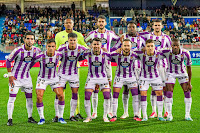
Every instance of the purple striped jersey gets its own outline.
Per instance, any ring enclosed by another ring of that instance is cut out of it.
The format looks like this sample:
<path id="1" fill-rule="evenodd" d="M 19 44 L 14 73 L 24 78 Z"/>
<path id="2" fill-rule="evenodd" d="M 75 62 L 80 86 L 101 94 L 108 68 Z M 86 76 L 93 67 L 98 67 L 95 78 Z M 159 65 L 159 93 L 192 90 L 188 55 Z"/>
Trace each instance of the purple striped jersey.
<path id="1" fill-rule="evenodd" d="M 56 69 L 58 63 L 61 59 L 62 58 L 62 54 L 60 52 L 56 51 L 55 52 L 54 56 L 51 57 L 47 56 L 47 51 L 44 51 L 42 52 L 35 57 L 34 60 L 35 62 L 39 62 L 40 64 L 40 70 L 38 76 L 38 77 L 47 79 L 51 79 L 57 77 L 58 75 Z"/>
<path id="2" fill-rule="evenodd" d="M 135 66 L 134 68 L 134 63 L 137 57 L 136 55 L 132 50 L 128 56 L 123 56 L 122 51 L 120 54 L 115 52 L 112 52 L 110 55 L 111 58 L 114 59 L 117 64 L 116 73 L 114 74 L 118 77 L 123 76 L 123 78 L 133 77 L 135 75 L 134 70 Z"/>
<path id="3" fill-rule="evenodd" d="M 23 46 L 20 46 L 14 49 L 10 54 L 7 59 L 7 61 L 12 62 L 14 59 L 14 65 L 12 69 L 12 74 L 16 79 L 20 79 L 29 78 L 30 76 L 30 70 L 32 66 L 31 64 L 33 63 L 33 59 L 37 54 L 41 52 L 41 50 L 40 49 L 33 46 L 32 45 L 32 49 L 28 51 L 25 49 L 25 45 L 21 45 Z"/>
<path id="4" fill-rule="evenodd" d="M 89 50 L 84 51 L 82 56 L 88 60 L 88 76 L 92 78 L 106 78 L 107 80 L 106 65 L 106 61 L 109 60 L 110 60 L 110 54 L 107 54 L 109 53 L 103 51 L 103 50 L 100 51 L 100 55 L 94 55 L 92 49 L 87 49 Z"/>
<path id="5" fill-rule="evenodd" d="M 88 34 L 85 38 L 86 43 L 87 42 L 97 37 L 103 39 L 101 40 L 102 44 L 102 47 L 106 48 L 108 51 L 109 52 L 115 51 L 114 50 L 113 51 L 111 47 L 110 49 L 111 45 L 111 41 L 117 41 L 117 44 L 120 40 L 120 37 L 116 35 L 113 31 L 109 30 L 106 29 L 104 33 L 102 33 L 98 32 L 98 28 L 97 30 L 92 31 L 89 33 Z"/>
<path id="6" fill-rule="evenodd" d="M 77 62 L 79 59 L 79 58 L 83 52 L 83 51 L 87 49 L 86 48 L 78 44 L 77 45 L 76 49 L 74 50 L 70 50 L 69 48 L 69 44 L 68 43 L 61 45 L 58 49 L 58 50 L 63 56 L 62 61 L 61 59 L 61 64 L 60 64 L 58 72 L 62 74 L 72 75 L 77 74 Z"/>
<path id="7" fill-rule="evenodd" d="M 138 57 L 141 61 L 141 71 L 140 75 L 142 78 L 146 78 L 150 79 L 159 77 L 159 69 L 158 71 L 159 62 L 161 58 L 161 56 L 160 54 L 157 50 L 155 51 L 153 56 L 149 56 L 145 53 L 144 53 L 141 51 L 133 51 L 137 53 L 135 54 L 139 56 Z"/>
<path id="8" fill-rule="evenodd" d="M 165 48 L 170 48 L 171 46 L 171 38 L 167 35 L 165 35 L 165 34 L 161 32 L 161 36 L 156 36 L 152 31 L 151 33 L 147 32 L 142 32 L 144 33 L 140 33 L 140 37 L 141 36 L 145 38 L 145 41 L 149 39 L 150 39 L 154 40 L 154 44 L 155 44 L 157 50 Z M 168 60 L 164 59 L 160 61 L 160 65 L 162 65 L 165 69 L 167 66 L 167 61 Z"/>
<path id="9" fill-rule="evenodd" d="M 180 49 L 180 53 L 176 55 L 172 53 L 172 48 L 166 50 L 165 49 L 160 51 L 165 56 L 168 61 L 168 65 L 167 72 L 176 74 L 187 73 L 186 71 L 186 67 L 184 63 L 185 62 L 187 66 L 191 66 L 192 63 L 190 53 L 188 50 L 181 48 Z"/>

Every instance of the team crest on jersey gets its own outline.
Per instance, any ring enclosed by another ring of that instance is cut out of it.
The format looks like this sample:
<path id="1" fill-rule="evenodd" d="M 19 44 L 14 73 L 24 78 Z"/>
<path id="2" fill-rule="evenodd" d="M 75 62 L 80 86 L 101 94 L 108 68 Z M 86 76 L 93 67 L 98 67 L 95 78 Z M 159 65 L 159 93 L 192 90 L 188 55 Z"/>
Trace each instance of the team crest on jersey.
<path id="1" fill-rule="evenodd" d="M 151 60 L 145 62 L 146 65 L 152 67 L 150 66 L 154 66 L 154 64 L 156 63 Z"/>
<path id="2" fill-rule="evenodd" d="M 120 63 L 120 64 L 123 68 L 127 68 L 130 64 L 129 62 L 125 61 L 123 62 Z"/>
<path id="3" fill-rule="evenodd" d="M 102 45 L 103 45 L 107 44 L 107 40 L 105 38 L 101 38 Z"/>
<path id="4" fill-rule="evenodd" d="M 176 58 L 171 61 L 173 65 L 174 64 L 180 64 L 182 62 Z"/>
<path id="5" fill-rule="evenodd" d="M 93 60 L 92 65 L 96 67 L 100 67 L 102 64 L 102 63 L 98 61 L 94 61 Z"/>
<path id="6" fill-rule="evenodd" d="M 156 47 L 161 46 L 161 41 L 157 40 L 154 40 L 154 43 Z"/>
<path id="7" fill-rule="evenodd" d="M 137 47 L 137 43 L 135 42 L 131 42 L 132 48 L 136 48 Z"/>
<path id="8" fill-rule="evenodd" d="M 68 60 L 71 61 L 75 61 L 77 57 L 73 55 L 72 56 L 68 56 Z"/>
<path id="9" fill-rule="evenodd" d="M 46 67 L 50 69 L 54 68 L 55 67 L 55 63 L 54 62 L 50 62 L 46 64 Z"/>
<path id="10" fill-rule="evenodd" d="M 26 56 L 28 57 L 25 57 L 23 61 L 27 63 L 31 62 L 33 59 L 31 56 Z"/>

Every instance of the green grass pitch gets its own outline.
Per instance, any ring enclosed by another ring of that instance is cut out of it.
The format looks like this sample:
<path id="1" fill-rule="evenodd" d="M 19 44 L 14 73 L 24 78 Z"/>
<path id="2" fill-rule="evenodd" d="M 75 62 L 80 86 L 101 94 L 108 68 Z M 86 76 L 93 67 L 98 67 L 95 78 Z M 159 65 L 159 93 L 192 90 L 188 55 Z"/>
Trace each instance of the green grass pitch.
<path id="1" fill-rule="evenodd" d="M 200 92 L 199 88 L 200 76 L 200 66 L 192 66 L 192 83 L 193 87 L 192 94 L 192 103 L 191 116 L 194 121 L 190 122 L 184 120 L 185 112 L 184 95 L 182 90 L 178 82 L 175 86 L 173 98 L 174 98 L 173 107 L 173 116 L 174 118 L 172 122 L 161 122 L 154 119 L 150 119 L 146 122 L 137 122 L 133 120 L 132 98 L 130 95 L 129 104 L 129 118 L 123 120 L 119 119 L 116 122 L 104 123 L 102 118 L 103 114 L 103 96 L 101 91 L 99 94 L 98 118 L 89 123 L 83 123 L 82 121 L 74 122 L 69 121 L 70 107 L 71 91 L 68 85 L 65 94 L 65 108 L 64 117 L 68 123 L 63 125 L 59 123 L 52 123 L 52 119 L 55 115 L 54 110 L 54 103 L 55 93 L 51 90 L 49 86 L 45 92 L 43 100 L 44 106 L 44 113 L 46 121 L 44 125 L 31 124 L 27 123 L 27 114 L 25 100 L 25 95 L 19 90 L 15 103 L 13 115 L 13 127 L 6 126 L 7 120 L 7 102 L 9 97 L 8 86 L 8 78 L 4 78 L 2 74 L 6 73 L 6 68 L 1 68 L 0 71 L 0 109 L 0 132 L 4 133 L 5 132 L 38 132 L 80 132 L 78 133 L 86 132 L 84 133 L 91 132 L 148 132 L 180 132 L 178 133 L 187 132 L 200 132 Z M 87 67 L 81 67 L 80 70 L 80 87 L 79 91 L 80 97 L 80 103 L 81 113 L 83 117 L 86 117 L 84 106 L 84 87 L 86 79 L 87 73 Z M 36 106 L 36 101 L 35 86 L 39 68 L 32 68 L 31 73 L 34 91 L 33 89 L 33 117 L 39 122 L 39 117 Z M 118 116 L 119 117 L 123 114 L 122 95 L 122 90 L 119 97 Z M 148 92 L 148 116 L 151 112 L 150 97 L 150 89 Z M 113 79 L 116 68 L 117 67 L 113 67 Z"/>

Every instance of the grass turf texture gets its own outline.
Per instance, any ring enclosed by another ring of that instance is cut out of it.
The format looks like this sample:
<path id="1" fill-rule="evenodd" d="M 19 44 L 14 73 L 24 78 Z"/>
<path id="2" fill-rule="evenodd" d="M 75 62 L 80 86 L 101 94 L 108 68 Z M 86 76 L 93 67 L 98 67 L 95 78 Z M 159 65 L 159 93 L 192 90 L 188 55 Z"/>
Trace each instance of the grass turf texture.
<path id="1" fill-rule="evenodd" d="M 193 87 L 192 94 L 192 104 L 191 115 L 194 121 L 190 122 L 184 120 L 185 114 L 184 94 L 178 82 L 176 83 L 173 96 L 174 99 L 173 104 L 173 116 L 174 118 L 172 122 L 161 122 L 156 119 L 150 119 L 146 122 L 137 122 L 133 120 L 132 98 L 130 94 L 129 105 L 129 118 L 123 120 L 119 118 L 123 113 L 122 94 L 123 90 L 122 89 L 119 96 L 118 115 L 118 119 L 116 122 L 104 123 L 102 118 L 103 114 L 103 96 L 102 92 L 99 92 L 98 118 L 89 123 L 83 123 L 82 120 L 77 122 L 73 122 L 69 121 L 70 107 L 71 91 L 68 84 L 65 93 L 65 107 L 64 118 L 67 119 L 68 124 L 53 123 L 52 119 L 55 115 L 54 106 L 54 102 L 55 94 L 48 85 L 47 89 L 44 94 L 43 100 L 44 106 L 44 113 L 46 122 L 44 125 L 40 125 L 27 123 L 27 115 L 25 95 L 19 90 L 15 103 L 13 115 L 13 127 L 6 126 L 7 120 L 7 104 L 9 96 L 8 85 L 8 78 L 4 78 L 3 74 L 7 72 L 5 68 L 1 68 L 0 71 L 1 90 L 0 93 L 1 100 L 0 101 L 0 128 L 2 133 L 5 132 L 55 132 L 59 131 L 60 132 L 107 132 L 152 132 L 199 132 L 200 116 L 200 108 L 199 104 L 200 100 L 200 92 L 199 87 L 200 75 L 199 77 L 200 70 L 200 66 L 193 66 L 192 69 L 193 74 L 192 77 L 192 83 Z M 87 67 L 81 67 L 80 70 L 80 87 L 79 91 L 80 97 L 80 103 L 81 113 L 84 118 L 86 117 L 84 106 L 84 87 L 87 76 Z M 40 68 L 32 68 L 31 73 L 33 85 L 33 118 L 39 122 L 39 117 L 36 106 L 36 96 L 35 89 L 37 77 Z M 147 112 L 149 116 L 151 113 L 150 94 L 151 92 L 149 88 L 148 93 L 148 107 Z M 113 67 L 113 79 L 116 68 L 117 67 Z"/>

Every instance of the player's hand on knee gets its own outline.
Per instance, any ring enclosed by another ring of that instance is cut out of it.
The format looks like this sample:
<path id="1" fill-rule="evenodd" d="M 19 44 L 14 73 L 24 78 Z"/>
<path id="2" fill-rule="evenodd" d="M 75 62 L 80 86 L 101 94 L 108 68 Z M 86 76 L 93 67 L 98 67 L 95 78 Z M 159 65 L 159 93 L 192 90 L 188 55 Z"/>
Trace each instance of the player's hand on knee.
<path id="1" fill-rule="evenodd" d="M 104 47 L 102 47 L 102 50 L 105 52 L 107 52 L 107 49 Z"/>
<path id="2" fill-rule="evenodd" d="M 187 87 L 190 91 L 191 93 L 192 87 L 191 82 L 190 84 L 188 81 Z"/>
<path id="3" fill-rule="evenodd" d="M 12 87 L 13 86 L 15 85 L 14 80 L 15 80 L 17 79 L 13 76 L 10 76 L 9 79 L 9 83 Z"/>
<path id="4" fill-rule="evenodd" d="M 116 53 L 121 53 L 122 49 L 120 48 L 116 50 Z"/>

